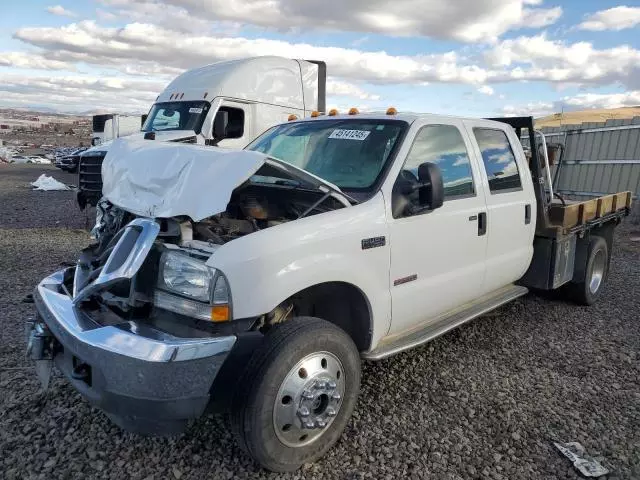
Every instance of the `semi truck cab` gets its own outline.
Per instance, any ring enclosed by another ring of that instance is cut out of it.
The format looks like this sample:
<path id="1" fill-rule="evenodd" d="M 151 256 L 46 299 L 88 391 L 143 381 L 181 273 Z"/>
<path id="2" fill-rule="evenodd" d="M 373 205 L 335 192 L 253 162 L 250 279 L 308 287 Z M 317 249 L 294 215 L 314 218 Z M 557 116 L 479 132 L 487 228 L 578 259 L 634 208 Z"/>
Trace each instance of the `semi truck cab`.
<path id="1" fill-rule="evenodd" d="M 326 66 L 324 62 L 300 60 L 271 56 L 265 56 L 216 63 L 187 71 L 176 78 L 158 95 L 138 133 L 128 136 L 133 138 L 214 146 L 225 148 L 243 148 L 260 134 L 272 126 L 286 121 L 290 118 L 306 118 L 313 112 L 325 110 Z M 77 201 L 81 209 L 88 205 L 95 206 L 102 196 L 101 164 L 113 141 L 103 141 L 84 152 L 80 159 Z"/>

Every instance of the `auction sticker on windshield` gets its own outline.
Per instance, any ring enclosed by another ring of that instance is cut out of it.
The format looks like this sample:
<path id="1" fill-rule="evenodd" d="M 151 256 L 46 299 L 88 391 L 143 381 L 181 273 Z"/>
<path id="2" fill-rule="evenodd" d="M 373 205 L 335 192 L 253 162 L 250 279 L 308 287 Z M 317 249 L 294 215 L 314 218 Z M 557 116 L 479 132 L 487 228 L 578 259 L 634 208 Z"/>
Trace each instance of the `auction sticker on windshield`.
<path id="1" fill-rule="evenodd" d="M 189 109 L 189 113 L 201 114 L 203 110 L 204 109 L 196 107 L 192 107 Z"/>
<path id="2" fill-rule="evenodd" d="M 335 129 L 328 138 L 335 139 L 340 139 L 361 141 L 365 140 L 369 135 L 371 131 L 361 130 Z"/>

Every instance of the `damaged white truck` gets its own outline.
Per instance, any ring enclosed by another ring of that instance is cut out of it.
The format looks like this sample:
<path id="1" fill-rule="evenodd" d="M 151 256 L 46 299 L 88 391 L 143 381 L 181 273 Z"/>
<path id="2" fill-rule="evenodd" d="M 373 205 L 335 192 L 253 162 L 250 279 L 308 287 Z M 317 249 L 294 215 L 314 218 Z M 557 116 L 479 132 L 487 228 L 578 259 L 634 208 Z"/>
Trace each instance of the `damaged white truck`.
<path id="1" fill-rule="evenodd" d="M 38 316 L 29 325 L 29 351 L 46 383 L 52 361 L 85 398 L 126 430 L 157 434 L 178 432 L 213 404 L 228 410 L 229 425 L 239 444 L 261 465 L 273 471 L 289 471 L 321 457 L 340 437 L 354 409 L 360 385 L 360 358 L 376 360 L 418 346 L 471 319 L 527 293 L 528 289 L 560 290 L 581 303 L 591 304 L 601 295 L 609 267 L 614 228 L 629 211 L 631 194 L 626 192 L 598 199 L 592 216 L 590 202 L 570 203 L 552 193 L 548 166 L 536 147 L 527 159 L 518 137 L 534 138 L 532 118 L 490 120 L 397 114 L 391 109 L 387 115 L 325 115 L 272 127 L 242 152 L 150 141 L 116 141 L 103 163 L 104 195 L 112 205 L 102 215 L 95 243 L 83 251 L 76 265 L 44 278 L 34 292 Z"/>

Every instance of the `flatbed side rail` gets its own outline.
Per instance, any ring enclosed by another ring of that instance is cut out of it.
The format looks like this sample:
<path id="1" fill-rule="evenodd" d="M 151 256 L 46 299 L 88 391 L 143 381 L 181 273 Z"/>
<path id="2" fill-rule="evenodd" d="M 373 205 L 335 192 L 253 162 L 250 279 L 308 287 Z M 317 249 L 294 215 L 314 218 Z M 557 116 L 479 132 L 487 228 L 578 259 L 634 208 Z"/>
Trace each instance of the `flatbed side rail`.
<path id="1" fill-rule="evenodd" d="M 587 231 L 611 221 L 615 221 L 620 222 L 623 217 L 630 215 L 631 211 L 630 207 L 625 207 L 625 208 L 605 215 L 603 216 L 586 222 L 564 230 L 564 234 L 568 235 L 575 234 L 582 236 Z"/>

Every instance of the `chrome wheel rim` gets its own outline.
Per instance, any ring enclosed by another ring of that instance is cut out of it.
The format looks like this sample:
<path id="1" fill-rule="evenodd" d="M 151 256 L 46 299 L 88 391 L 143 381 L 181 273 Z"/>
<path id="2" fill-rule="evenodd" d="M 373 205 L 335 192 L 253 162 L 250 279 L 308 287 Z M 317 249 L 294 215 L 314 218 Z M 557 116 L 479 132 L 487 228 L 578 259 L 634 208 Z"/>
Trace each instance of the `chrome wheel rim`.
<path id="1" fill-rule="evenodd" d="M 605 265 L 606 265 L 604 252 L 602 250 L 598 250 L 596 253 L 593 261 L 591 277 L 589 284 L 590 293 L 594 294 L 598 291 L 603 281 L 605 269 Z"/>
<path id="2" fill-rule="evenodd" d="M 284 444 L 290 447 L 300 447 L 308 445 L 319 439 L 333 422 L 338 414 L 341 406 L 345 388 L 345 377 L 342 363 L 334 354 L 327 352 L 318 352 L 306 356 L 301 360 L 290 370 L 280 386 L 273 408 L 273 425 L 278 439 Z"/>

